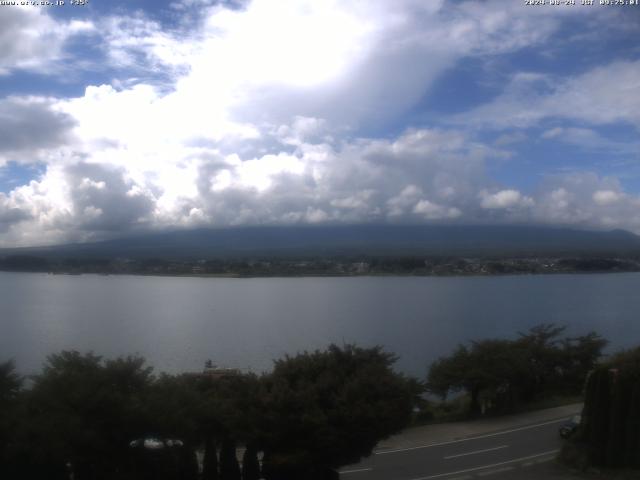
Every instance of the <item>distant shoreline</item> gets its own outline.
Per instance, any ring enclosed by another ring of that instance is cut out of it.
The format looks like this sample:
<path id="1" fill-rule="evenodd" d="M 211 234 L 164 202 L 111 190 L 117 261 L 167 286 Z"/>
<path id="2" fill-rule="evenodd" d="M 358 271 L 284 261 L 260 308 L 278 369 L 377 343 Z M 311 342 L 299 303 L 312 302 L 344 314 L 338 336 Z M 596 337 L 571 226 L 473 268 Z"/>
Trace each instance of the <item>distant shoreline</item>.
<path id="1" fill-rule="evenodd" d="M 436 272 L 381 272 L 377 271 L 359 272 L 337 272 L 333 271 L 319 272 L 262 272 L 258 273 L 242 272 L 208 273 L 180 272 L 110 271 L 69 271 L 59 270 L 55 271 L 10 269 L 0 268 L 0 272 L 7 273 L 33 273 L 46 274 L 54 276 L 78 276 L 83 275 L 106 276 L 135 276 L 158 277 L 187 278 L 217 278 L 240 279 L 265 278 L 348 278 L 371 277 L 422 277 L 437 278 L 494 277 L 540 275 L 558 275 L 628 273 L 640 273 L 640 266 L 633 268 L 617 269 L 613 268 L 593 269 L 564 269 L 489 271 L 449 271 L 443 270 Z"/>
<path id="2" fill-rule="evenodd" d="M 640 272 L 640 255 L 608 254 L 593 255 L 560 253 L 535 256 L 522 254 L 513 256 L 413 255 L 398 254 L 394 255 L 309 255 L 296 257 L 262 256 L 195 258 L 184 257 L 180 259 L 169 257 L 145 258 L 108 257 L 104 258 L 82 257 L 55 257 L 20 255 L 0 256 L 0 271 L 51 273 L 55 275 L 72 275 L 87 274 L 110 275 L 128 274 L 156 276 L 230 278 L 309 277 L 407 276 L 450 277 L 589 273 Z"/>

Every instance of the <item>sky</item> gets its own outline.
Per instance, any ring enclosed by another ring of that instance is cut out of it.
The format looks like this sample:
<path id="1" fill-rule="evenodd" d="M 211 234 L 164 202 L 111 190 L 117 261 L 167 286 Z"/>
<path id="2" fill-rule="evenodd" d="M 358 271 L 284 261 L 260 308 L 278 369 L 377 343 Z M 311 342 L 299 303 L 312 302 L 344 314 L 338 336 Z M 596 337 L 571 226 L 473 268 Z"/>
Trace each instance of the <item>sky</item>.
<path id="1" fill-rule="evenodd" d="M 63 5 L 0 1 L 0 246 L 26 246 L 97 240 L 172 229 L 250 225 L 419 224 L 532 224 L 640 232 L 640 5 L 582 5 L 582 0 L 573 5 L 526 5 L 522 0 L 227 0 L 95 0 L 67 2 Z"/>

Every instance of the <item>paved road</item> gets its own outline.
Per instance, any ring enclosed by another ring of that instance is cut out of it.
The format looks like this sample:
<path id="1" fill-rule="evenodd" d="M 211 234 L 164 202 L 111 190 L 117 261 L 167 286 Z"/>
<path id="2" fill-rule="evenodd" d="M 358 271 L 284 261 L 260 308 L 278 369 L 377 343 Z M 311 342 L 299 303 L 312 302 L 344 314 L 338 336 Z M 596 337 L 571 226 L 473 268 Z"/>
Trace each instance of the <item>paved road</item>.
<path id="1" fill-rule="evenodd" d="M 552 419 L 530 425 L 516 427 L 496 432 L 483 434 L 468 438 L 408 447 L 376 451 L 372 456 L 358 464 L 347 467 L 341 471 L 341 480 L 469 480 L 475 478 L 518 478 L 518 469 L 528 469 L 553 460 L 561 444 L 558 432 L 559 425 L 568 419 L 568 417 Z"/>

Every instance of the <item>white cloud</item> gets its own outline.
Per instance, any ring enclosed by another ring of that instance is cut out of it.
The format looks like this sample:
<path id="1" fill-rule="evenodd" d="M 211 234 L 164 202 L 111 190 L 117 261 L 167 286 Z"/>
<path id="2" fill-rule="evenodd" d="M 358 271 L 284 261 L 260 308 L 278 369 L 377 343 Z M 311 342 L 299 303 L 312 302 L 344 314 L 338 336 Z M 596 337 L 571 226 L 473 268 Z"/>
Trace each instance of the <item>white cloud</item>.
<path id="1" fill-rule="evenodd" d="M 276 136 L 284 143 L 300 146 L 309 141 L 317 141 L 322 139 L 322 135 L 327 132 L 327 122 L 323 119 L 315 118 L 311 117 L 295 116 L 292 125 L 280 125 L 276 130 Z M 324 139 L 332 140 L 329 137 Z"/>
<path id="2" fill-rule="evenodd" d="M 157 72 L 163 72 L 166 68 L 174 69 L 178 72 L 188 67 L 191 56 L 197 52 L 198 47 L 197 38 L 189 40 L 185 31 L 165 31 L 159 23 L 144 17 L 140 12 L 131 16 L 112 16 L 101 19 L 98 27 L 103 38 L 102 47 L 111 66 L 118 68 L 126 68 L 135 72 L 139 69 L 142 71 L 150 69 Z"/>
<path id="3" fill-rule="evenodd" d="M 593 198 L 594 202 L 598 205 L 607 205 L 618 202 L 624 196 L 618 192 L 610 190 L 599 190 L 593 193 Z"/>
<path id="4" fill-rule="evenodd" d="M 21 163 L 34 163 L 44 161 L 48 150 L 67 144 L 72 138 L 72 129 L 76 125 L 76 121 L 73 117 L 58 110 L 54 99 L 30 96 L 32 97 L 11 97 L 0 99 L 0 166 L 8 161 L 13 161 Z"/>
<path id="5" fill-rule="evenodd" d="M 39 242 L 58 241 L 63 233 L 75 240 L 107 235 L 120 231 L 171 226 L 314 223 L 327 222 L 408 221 L 462 218 L 466 208 L 475 202 L 479 185 L 483 185 L 483 162 L 492 149 L 469 141 L 461 133 L 435 130 L 411 130 L 391 140 L 357 139 L 348 143 L 301 143 L 290 153 L 290 144 L 274 135 L 271 139 L 272 148 L 262 155 L 247 159 L 234 154 L 223 155 L 214 148 L 194 147 L 167 144 L 171 155 L 152 158 L 146 150 L 147 144 L 114 145 L 108 144 L 100 151 L 88 152 L 98 143 L 90 138 L 66 148 L 78 148 L 75 157 L 67 157 L 56 164 L 51 164 L 42 178 L 12 192 L 12 197 L 32 213 L 33 221 L 19 224 L 20 233 L 40 229 Z M 289 128 L 294 128 L 299 119 L 293 119 Z"/>
<path id="6" fill-rule="evenodd" d="M 624 193 L 616 180 L 598 178 L 592 174 L 556 176 L 547 180 L 536 193 L 528 196 L 515 189 L 496 187 L 486 174 L 485 159 L 499 156 L 501 152 L 472 141 L 461 132 L 423 129 L 408 131 L 391 140 L 365 139 L 332 143 L 300 143 L 293 148 L 275 133 L 265 145 L 271 146 L 265 154 L 243 159 L 236 154 L 221 154 L 213 147 L 170 146 L 170 155 L 138 162 L 133 161 L 138 154 L 144 157 L 146 153 L 131 146 L 108 146 L 93 155 L 81 151 L 49 167 L 41 179 L 14 190 L 5 199 L 3 244 L 27 244 L 98 238 L 126 231 L 173 226 L 289 224 L 293 223 L 352 222 L 478 221 L 507 222 L 512 220 L 587 226 L 640 228 L 639 199 Z M 98 162 L 112 156 L 119 157 L 108 163 Z M 293 129 L 296 119 L 287 127 Z"/>
<path id="7" fill-rule="evenodd" d="M 576 225 L 586 227 L 613 228 L 624 228 L 640 233 L 640 198 L 636 196 L 625 194 L 618 180 L 610 177 L 600 177 L 594 173 L 588 172 L 577 172 L 568 174 L 549 176 L 541 186 L 536 194 L 536 205 L 533 211 L 533 219 L 539 222 L 566 225 Z"/>
<path id="8" fill-rule="evenodd" d="M 38 45 L 53 44 L 52 48 L 0 53 L 0 66 L 6 74 L 18 68 L 38 69 L 64 56 L 64 39 L 90 31 L 101 39 L 109 66 L 118 68 L 113 84 L 88 85 L 82 96 L 64 99 L 16 97 L 0 100 L 0 161 L 19 159 L 47 164 L 41 177 L 8 193 L 0 203 L 0 221 L 4 244 L 25 244 L 94 238 L 131 230 L 180 226 L 385 221 L 398 222 L 530 219 L 598 224 L 598 217 L 615 223 L 635 200 L 607 179 L 581 187 L 566 178 L 529 195 L 490 180 L 486 164 L 509 156 L 501 148 L 527 139 L 520 131 L 503 134 L 491 146 L 461 128 L 411 128 L 385 138 L 360 138 L 360 127 L 387 127 L 422 100 L 432 83 L 464 57 L 491 57 L 543 43 L 558 29 L 570 9 L 528 9 L 498 1 L 446 3 L 442 1 L 281 1 L 253 0 L 234 10 L 205 0 L 183 0 L 175 5 L 174 12 L 200 11 L 202 17 L 169 30 L 139 13 L 128 18 L 113 16 L 86 22 L 59 23 L 42 13 L 28 13 L 20 9 L 7 23 L 19 39 L 34 34 Z M 512 127 L 532 125 L 547 117 L 575 118 L 594 124 L 617 122 L 639 123 L 636 95 L 638 63 L 620 61 L 564 80 L 527 72 L 515 75 L 505 93 L 457 122 Z M 590 129 L 559 127 L 542 135 L 546 140 L 600 141 Z M 40 123 L 49 127 L 41 136 L 19 135 Z M 604 91 L 596 86 L 613 79 L 618 88 Z"/>
<path id="9" fill-rule="evenodd" d="M 593 129 L 577 127 L 554 127 L 542 133 L 541 138 L 548 140 L 553 140 L 592 151 L 600 151 L 609 154 L 614 154 L 633 155 L 640 150 L 640 143 L 630 141 L 624 142 L 612 140 L 603 136 Z"/>
<path id="10" fill-rule="evenodd" d="M 204 108 L 216 108 L 223 104 L 237 121 L 255 123 L 269 122 L 278 125 L 287 123 L 292 116 L 323 118 L 335 125 L 339 123 L 353 128 L 359 125 L 388 123 L 420 100 L 431 83 L 464 56 L 504 53 L 542 42 L 560 26 L 558 11 L 540 18 L 541 14 L 524 11 L 520 6 L 505 6 L 503 2 L 484 2 L 482 8 L 474 2 L 452 4 L 441 1 L 421 2 L 406 0 L 391 2 L 376 0 L 366 3 L 346 1 L 315 2 L 310 0 L 271 2 L 264 0 L 255 0 L 239 10 L 211 8 L 198 38 L 199 46 L 189 60 L 190 72 L 178 81 L 176 89 L 196 95 Z"/>
<path id="11" fill-rule="evenodd" d="M 480 192 L 481 203 L 481 207 L 487 209 L 504 209 L 530 207 L 535 203 L 532 198 L 522 195 L 519 191 L 511 189 L 507 189 L 505 190 L 501 190 L 495 193 L 491 194 L 485 190 Z"/>
<path id="12" fill-rule="evenodd" d="M 433 203 L 425 199 L 419 201 L 413 208 L 414 213 L 424 216 L 424 218 L 431 220 L 442 219 L 452 219 L 460 217 L 462 213 L 457 207 L 446 207 Z"/>
<path id="13" fill-rule="evenodd" d="M 640 88 L 640 61 L 616 61 L 604 66 L 599 66 L 581 74 L 559 79 L 548 75 L 529 73 L 519 73 L 514 75 L 504 93 L 489 103 L 455 117 L 453 122 L 493 128 L 527 127 L 538 123 L 545 118 L 556 118 L 576 120 L 594 125 L 613 124 L 619 122 L 630 124 L 640 129 L 640 97 L 637 93 Z M 566 130 L 559 127 L 546 132 L 546 138 L 554 138 L 566 135 L 585 138 L 585 134 L 590 137 L 587 130 L 573 129 Z"/>
<path id="14" fill-rule="evenodd" d="M 10 227 L 23 221 L 31 219 L 30 213 L 25 209 L 17 205 L 13 200 L 2 193 L 0 193 L 0 233 L 5 233 Z"/>
<path id="15" fill-rule="evenodd" d="M 96 232 L 130 230 L 149 221 L 154 208 L 155 199 L 152 193 L 145 188 L 138 185 L 132 179 L 128 178 L 126 172 L 108 165 L 79 163 L 66 168 L 64 172 L 71 202 L 73 224 L 68 227 L 88 230 Z"/>
<path id="16" fill-rule="evenodd" d="M 304 218 L 310 223 L 321 223 L 325 222 L 329 219 L 329 215 L 324 211 L 320 209 L 308 208 Z"/>
<path id="17" fill-rule="evenodd" d="M 412 184 L 407 186 L 397 195 L 389 199 L 387 203 L 389 214 L 393 217 L 406 215 L 407 211 L 412 211 L 419 202 L 423 194 L 422 189 L 415 185 Z"/>
<path id="18" fill-rule="evenodd" d="M 190 134 L 193 139 L 223 142 L 230 135 L 243 138 L 255 136 L 265 123 L 287 125 L 294 116 L 301 120 L 292 126 L 292 142 L 302 134 L 305 119 L 326 119 L 334 128 L 351 129 L 362 123 L 389 122 L 419 99 L 432 81 L 464 55 L 510 51 L 542 40 L 557 27 L 557 21 L 549 20 L 542 30 L 531 14 L 492 1 L 480 8 L 471 3 L 449 5 L 439 1 L 426 3 L 407 0 L 392 3 L 378 0 L 369 3 L 334 1 L 288 0 L 276 3 L 265 0 L 255 0 L 238 9 L 204 5 L 200 2 L 182 2 L 180 8 L 191 8 L 197 3 L 202 19 L 198 22 L 170 30 L 138 13 L 128 17 L 112 16 L 95 20 L 96 26 L 78 21 L 62 25 L 34 9 L 22 12 L 47 26 L 37 29 L 38 45 L 63 45 L 61 41 L 47 41 L 44 30 L 76 32 L 93 28 L 111 64 L 128 68 L 128 75 L 156 73 L 167 76 L 159 85 L 137 84 L 129 78 L 113 80 L 116 89 L 106 86 L 90 86 L 85 97 L 68 103 L 66 110 L 78 119 L 83 136 L 102 136 L 124 144 L 140 140 L 131 137 L 184 139 Z"/>
<path id="19" fill-rule="evenodd" d="M 330 205 L 339 209 L 360 210 L 366 210 L 375 195 L 375 191 L 371 189 L 367 189 L 359 192 L 347 197 L 334 199 L 330 201 Z"/>
<path id="20" fill-rule="evenodd" d="M 16 70 L 30 70 L 50 74 L 55 71 L 54 62 L 64 56 L 65 42 L 74 35 L 83 34 L 93 31 L 95 26 L 90 22 L 77 20 L 66 22 L 55 21 L 45 13 L 45 9 L 29 6 L 4 6 L 0 18 L 0 75 L 7 75 Z"/>

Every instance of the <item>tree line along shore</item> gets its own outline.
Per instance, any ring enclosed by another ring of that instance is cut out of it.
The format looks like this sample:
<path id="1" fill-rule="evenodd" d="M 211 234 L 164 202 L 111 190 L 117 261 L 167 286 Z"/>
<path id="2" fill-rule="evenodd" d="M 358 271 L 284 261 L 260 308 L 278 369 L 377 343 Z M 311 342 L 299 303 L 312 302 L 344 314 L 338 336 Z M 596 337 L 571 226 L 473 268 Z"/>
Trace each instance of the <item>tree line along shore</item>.
<path id="1" fill-rule="evenodd" d="M 173 375 L 157 373 L 138 355 L 106 360 L 92 353 L 65 351 L 49 356 L 38 374 L 26 378 L 18 374 L 12 360 L 0 364 L 0 478 L 55 479 L 253 480 L 336 479 L 337 469 L 369 455 L 379 441 L 413 424 L 443 420 L 453 409 L 466 418 L 509 413 L 548 398 L 584 396 L 585 408 L 581 427 L 562 452 L 567 462 L 575 466 L 639 467 L 640 434 L 640 347 L 603 358 L 606 340 L 593 331 L 577 337 L 564 337 L 564 327 L 543 323 L 511 339 L 485 339 L 458 346 L 451 354 L 432 362 L 424 379 L 411 378 L 392 369 L 397 357 L 380 347 L 364 348 L 353 345 L 332 346 L 275 360 L 272 371 L 259 375 L 218 368 L 207 362 L 203 371 Z"/>
<path id="2" fill-rule="evenodd" d="M 283 258 L 275 257 L 200 259 L 124 258 L 49 258 L 26 255 L 8 255 L 0 258 L 0 271 L 23 272 L 38 272 L 58 274 L 128 274 L 151 275 L 198 276 L 264 277 L 275 276 L 334 276 L 389 275 L 442 276 L 538 274 L 567 273 L 634 272 L 640 271 L 640 257 L 596 256 L 558 256 L 474 257 L 445 256 L 317 257 Z"/>

